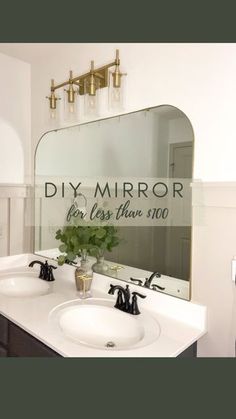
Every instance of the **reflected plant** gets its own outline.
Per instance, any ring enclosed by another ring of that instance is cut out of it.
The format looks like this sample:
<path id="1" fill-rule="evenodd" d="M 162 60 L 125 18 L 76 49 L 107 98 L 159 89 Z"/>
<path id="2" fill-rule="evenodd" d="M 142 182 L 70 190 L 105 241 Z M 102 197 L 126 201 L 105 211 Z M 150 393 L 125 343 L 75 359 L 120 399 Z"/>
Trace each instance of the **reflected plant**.
<path id="1" fill-rule="evenodd" d="M 96 257 L 96 258 L 103 255 L 105 251 L 111 252 L 114 247 L 118 246 L 121 240 L 120 239 L 117 228 L 111 225 L 99 226 L 93 226 L 84 224 L 83 225 L 71 226 L 65 226 L 57 231 L 55 238 L 63 243 L 59 247 L 60 252 L 64 253 L 58 257 L 58 264 L 62 265 L 67 262 L 68 263 L 74 262 L 78 256 L 81 256 L 81 251 L 86 251 L 90 255 Z"/>

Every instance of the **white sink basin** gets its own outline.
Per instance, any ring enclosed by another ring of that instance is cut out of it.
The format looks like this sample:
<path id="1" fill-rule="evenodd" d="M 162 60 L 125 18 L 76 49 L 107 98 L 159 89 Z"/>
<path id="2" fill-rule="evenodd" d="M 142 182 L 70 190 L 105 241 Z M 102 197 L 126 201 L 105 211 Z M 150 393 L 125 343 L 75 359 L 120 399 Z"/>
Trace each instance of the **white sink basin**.
<path id="1" fill-rule="evenodd" d="M 77 343 L 97 348 L 113 350 L 126 349 L 132 349 L 136 347 L 144 346 L 153 342 L 157 339 L 160 333 L 160 327 L 156 320 L 151 316 L 147 314 L 141 314 L 137 316 L 125 313 L 113 307 L 114 301 L 103 299 L 96 299 L 92 298 L 85 301 L 76 300 L 61 304 L 54 309 L 50 314 L 49 319 L 55 330 L 61 333 L 67 338 Z"/>
<path id="2" fill-rule="evenodd" d="M 0 294 L 10 297 L 30 297 L 44 295 L 49 291 L 50 287 L 49 283 L 45 281 L 40 279 L 36 276 L 32 276 L 32 274 L 14 272 L 11 274 L 7 274 L 0 276 Z"/>

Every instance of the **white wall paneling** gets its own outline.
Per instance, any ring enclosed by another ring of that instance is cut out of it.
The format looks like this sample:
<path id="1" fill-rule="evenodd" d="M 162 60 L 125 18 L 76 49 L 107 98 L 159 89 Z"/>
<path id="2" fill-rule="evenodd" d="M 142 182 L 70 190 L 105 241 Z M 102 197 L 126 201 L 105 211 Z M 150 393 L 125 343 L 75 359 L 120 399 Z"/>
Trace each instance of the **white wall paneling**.
<path id="1" fill-rule="evenodd" d="M 231 279 L 231 262 L 236 252 L 236 182 L 225 182 L 219 183 L 215 182 L 213 183 L 204 183 L 200 186 L 195 185 L 193 189 L 193 222 L 192 267 L 192 293 L 193 299 L 207 305 L 208 311 L 208 334 L 200 340 L 198 347 L 198 355 L 206 357 L 235 357 L 236 323 L 235 309 L 236 297 L 236 289 L 235 285 Z"/>
<path id="2" fill-rule="evenodd" d="M 25 185 L 0 185 L 0 256 L 6 256 L 28 252 L 32 250 L 32 243 L 31 208 L 30 187 Z"/>

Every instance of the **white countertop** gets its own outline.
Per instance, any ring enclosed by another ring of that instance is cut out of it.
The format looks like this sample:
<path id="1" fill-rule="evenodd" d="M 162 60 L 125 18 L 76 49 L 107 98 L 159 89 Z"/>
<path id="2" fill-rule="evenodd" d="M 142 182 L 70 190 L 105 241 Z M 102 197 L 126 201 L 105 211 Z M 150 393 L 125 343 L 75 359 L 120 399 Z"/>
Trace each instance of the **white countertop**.
<path id="1" fill-rule="evenodd" d="M 78 299 L 79 295 L 76 289 L 74 279 L 74 268 L 65 264 L 54 271 L 55 281 L 50 284 L 50 293 L 40 296 L 19 298 L 0 295 L 0 313 L 64 357 L 175 357 L 200 338 L 206 333 L 206 307 L 195 303 L 186 301 L 157 292 L 142 288 L 142 293 L 148 297 L 139 301 L 140 312 L 149 312 L 159 323 L 161 330 L 159 338 L 152 344 L 134 349 L 121 350 L 111 349 L 97 349 L 73 342 L 54 329 L 49 320 L 49 314 L 56 306 L 65 302 Z M 0 258 L 0 275 L 7 271 L 32 270 L 27 266 L 31 260 L 46 260 L 42 258 L 32 254 Z M 104 298 L 116 301 L 116 296 L 108 295 L 110 283 L 123 285 L 119 280 L 94 273 L 91 291 L 94 298 Z M 130 284 L 130 290 L 140 292 L 140 287 Z M 56 265 L 55 260 L 51 263 Z"/>

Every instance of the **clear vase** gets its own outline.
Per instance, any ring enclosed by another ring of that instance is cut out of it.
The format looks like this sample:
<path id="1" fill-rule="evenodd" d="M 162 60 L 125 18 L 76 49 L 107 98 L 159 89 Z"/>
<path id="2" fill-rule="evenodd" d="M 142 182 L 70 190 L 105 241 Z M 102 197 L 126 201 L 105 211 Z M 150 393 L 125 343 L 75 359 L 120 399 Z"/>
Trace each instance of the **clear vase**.
<path id="1" fill-rule="evenodd" d="M 92 276 L 93 273 L 88 261 L 87 256 L 87 252 L 83 251 L 81 255 L 81 257 L 80 266 L 76 268 L 75 273 L 75 277 L 76 287 L 79 292 L 81 298 L 87 298 L 91 296 L 91 292 Z"/>
<path id="2" fill-rule="evenodd" d="M 98 255 L 96 259 L 97 259 L 96 264 L 95 262 L 92 266 L 93 273 L 94 272 L 102 274 L 106 274 L 108 272 L 109 268 L 109 267 L 104 261 L 104 256 L 102 255 Z"/>

